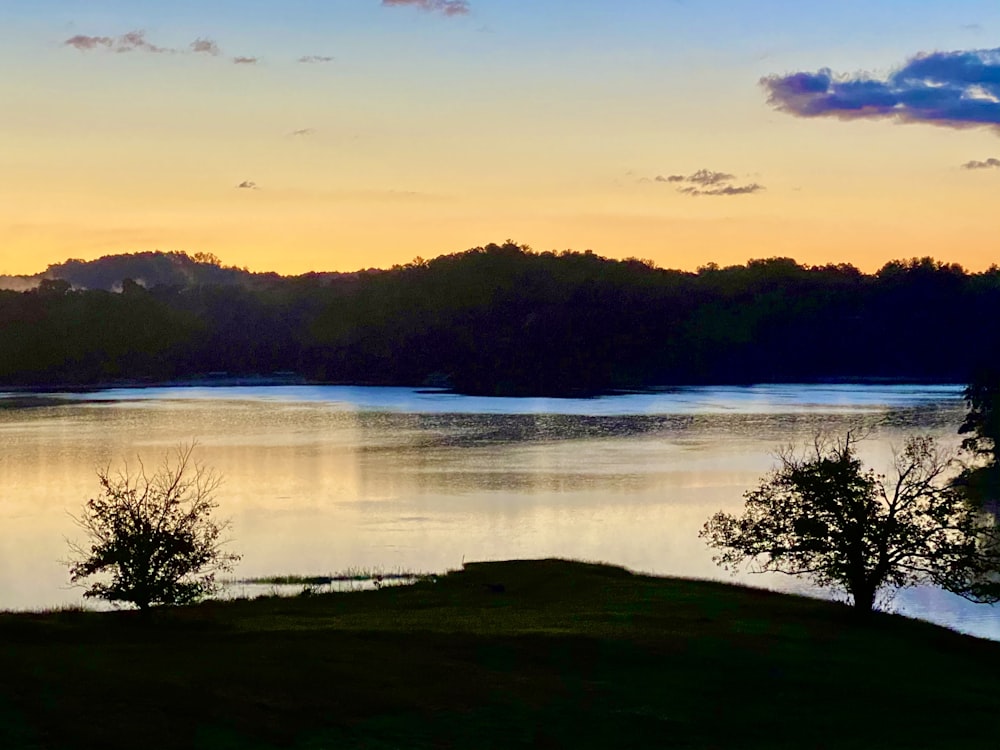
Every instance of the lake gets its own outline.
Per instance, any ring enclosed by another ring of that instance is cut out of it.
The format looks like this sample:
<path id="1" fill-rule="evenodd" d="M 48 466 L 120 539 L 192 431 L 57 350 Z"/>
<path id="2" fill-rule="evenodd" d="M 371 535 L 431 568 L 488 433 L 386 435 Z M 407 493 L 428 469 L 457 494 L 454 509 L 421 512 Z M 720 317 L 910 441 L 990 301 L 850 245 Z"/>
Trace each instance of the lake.
<path id="1" fill-rule="evenodd" d="M 742 582 L 774 589 L 824 595 L 790 576 L 741 574 L 734 578 L 717 568 L 697 531 L 715 510 L 740 511 L 743 493 L 773 466 L 777 448 L 810 440 L 819 431 L 840 433 L 853 426 L 872 430 L 858 451 L 876 469 L 887 470 L 893 449 L 914 433 L 925 432 L 954 447 L 964 411 L 960 386 L 850 385 L 771 385 L 747 387 L 688 387 L 661 392 L 582 399 L 481 398 L 415 389 L 318 386 L 136 388 L 62 394 L 0 395 L 0 525 L 0 606 L 11 610 L 81 603 L 81 592 L 66 583 L 66 539 L 81 539 L 71 517 L 97 488 L 95 468 L 142 456 L 149 466 L 178 444 L 197 440 L 199 458 L 223 474 L 219 513 L 233 520 L 231 549 L 244 555 L 234 575 L 241 578 L 285 574 L 324 575 L 352 568 L 437 572 L 460 567 L 463 561 L 556 556 L 620 564 L 641 572 Z M 890 608 L 1000 641 L 1000 608 L 972 604 L 939 590 L 923 588 L 899 593 Z"/>

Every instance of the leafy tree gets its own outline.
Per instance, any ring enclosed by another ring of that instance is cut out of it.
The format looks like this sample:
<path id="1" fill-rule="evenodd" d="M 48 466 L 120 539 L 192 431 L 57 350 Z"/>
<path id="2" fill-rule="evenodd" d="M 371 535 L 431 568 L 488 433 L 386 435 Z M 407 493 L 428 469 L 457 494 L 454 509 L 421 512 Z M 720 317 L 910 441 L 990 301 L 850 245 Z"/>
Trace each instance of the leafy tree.
<path id="1" fill-rule="evenodd" d="M 992 577 L 1000 567 L 1000 545 L 996 526 L 988 520 L 952 484 L 954 462 L 939 451 L 931 437 L 912 437 L 895 456 L 892 479 L 865 468 L 854 450 L 858 437 L 850 432 L 836 443 L 817 439 L 810 450 L 799 456 L 788 450 L 779 454 L 779 465 L 756 488 L 745 493 L 746 504 L 742 517 L 718 512 L 704 526 L 700 535 L 720 553 L 713 560 L 733 571 L 747 561 L 755 572 L 773 571 L 807 577 L 820 586 L 846 590 L 859 610 L 872 611 L 880 592 L 921 584 L 934 584 L 976 602 L 1000 602 L 1000 585 Z"/>
<path id="2" fill-rule="evenodd" d="M 959 434 L 969 435 L 962 441 L 962 448 L 975 456 L 983 458 L 992 464 L 1000 464 L 1000 372 L 983 372 L 967 386 L 963 394 L 969 410 L 959 430 Z"/>
<path id="3" fill-rule="evenodd" d="M 217 474 L 193 459 L 194 444 L 180 447 L 150 476 L 140 460 L 137 472 L 127 465 L 114 474 L 107 468 L 98 471 L 101 493 L 86 502 L 83 513 L 74 519 L 90 540 L 86 546 L 70 542 L 72 559 L 69 563 L 71 582 L 78 584 L 88 581 L 85 597 L 130 603 L 145 612 L 153 605 L 190 603 L 217 590 L 214 573 L 230 569 L 240 556 L 225 552 L 223 535 L 230 524 L 214 520 L 212 514 L 219 504 L 213 499 L 221 480 Z"/>
<path id="4" fill-rule="evenodd" d="M 53 297 L 60 297 L 64 296 L 71 291 L 72 286 L 68 281 L 61 279 L 43 278 L 39 283 L 35 293 L 42 296 Z"/>
<path id="5" fill-rule="evenodd" d="M 965 490 L 970 500 L 996 514 L 1000 509 L 1000 372 L 992 369 L 980 373 L 965 389 L 964 397 L 969 409 L 958 433 L 966 436 L 962 442 L 962 449 L 972 460 L 956 480 L 957 485 Z"/>

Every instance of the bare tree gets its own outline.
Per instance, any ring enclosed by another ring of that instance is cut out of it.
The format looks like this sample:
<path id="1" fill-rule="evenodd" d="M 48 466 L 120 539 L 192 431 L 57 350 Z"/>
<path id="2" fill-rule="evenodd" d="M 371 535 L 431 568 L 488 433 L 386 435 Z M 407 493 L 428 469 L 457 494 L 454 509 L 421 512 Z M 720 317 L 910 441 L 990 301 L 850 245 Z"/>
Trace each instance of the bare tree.
<path id="1" fill-rule="evenodd" d="M 157 604 L 183 604 L 195 601 L 217 590 L 215 573 L 231 569 L 240 556 L 224 551 L 224 534 L 230 525 L 228 521 L 218 522 L 211 517 L 218 505 L 214 498 L 221 481 L 219 475 L 193 459 L 195 444 L 180 447 L 165 457 L 157 470 L 149 476 L 140 458 L 137 471 L 126 465 L 113 474 L 109 467 L 98 471 L 101 493 L 86 502 L 82 515 L 72 517 L 89 539 L 85 545 L 70 542 L 71 558 L 68 564 L 71 582 L 87 586 L 85 597 L 130 603 L 144 611 Z"/>
<path id="2" fill-rule="evenodd" d="M 931 583 L 977 602 L 1000 602 L 1000 587 L 995 576 L 1000 567 L 1000 537 L 993 521 L 968 501 L 952 483 L 957 467 L 950 457 L 941 452 L 930 437 L 912 437 L 894 458 L 892 479 L 865 468 L 855 453 L 856 435 L 850 432 L 835 443 L 818 439 L 803 456 L 788 450 L 779 454 L 779 465 L 753 490 L 746 492 L 744 515 L 737 517 L 720 511 L 707 521 L 699 535 L 720 553 L 712 559 L 731 571 L 747 561 L 754 572 L 772 571 L 807 577 L 819 586 L 843 589 L 852 597 L 855 607 L 866 612 L 874 608 L 879 591 Z"/>

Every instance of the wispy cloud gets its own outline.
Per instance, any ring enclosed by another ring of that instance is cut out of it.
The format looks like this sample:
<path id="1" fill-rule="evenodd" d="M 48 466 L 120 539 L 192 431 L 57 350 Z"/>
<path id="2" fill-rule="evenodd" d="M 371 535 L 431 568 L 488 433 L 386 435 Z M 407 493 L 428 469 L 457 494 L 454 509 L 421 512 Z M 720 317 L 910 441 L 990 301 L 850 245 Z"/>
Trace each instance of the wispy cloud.
<path id="1" fill-rule="evenodd" d="M 252 190 L 260 190 L 256 182 L 250 180 L 246 180 L 236 185 L 237 189 Z"/>
<path id="2" fill-rule="evenodd" d="M 305 64 L 321 64 L 333 62 L 335 58 L 331 56 L 311 55 L 306 55 L 298 58 L 297 62 Z"/>
<path id="3" fill-rule="evenodd" d="M 996 168 L 1000 168 L 1000 159 L 991 157 L 984 160 L 972 160 L 961 165 L 963 169 L 970 170 L 976 170 Z"/>
<path id="4" fill-rule="evenodd" d="M 1000 48 L 979 50 L 925 53 L 912 57 L 901 67 L 885 78 L 863 73 L 850 76 L 836 75 L 829 69 L 762 78 L 760 82 L 768 93 L 768 102 L 777 109 L 799 117 L 834 117 L 842 119 L 893 119 L 901 122 L 924 123 L 956 128 L 983 126 L 1000 127 Z"/>
<path id="5" fill-rule="evenodd" d="M 317 131 L 313 128 L 303 128 L 292 131 L 288 134 L 294 137 L 304 137 L 314 135 Z"/>
<path id="6" fill-rule="evenodd" d="M 84 51 L 104 50 L 121 53 L 137 51 L 155 53 L 176 53 L 180 50 L 159 46 L 148 41 L 145 30 L 135 30 L 119 36 L 99 36 L 77 35 L 66 40 L 63 44 Z M 223 52 L 215 40 L 204 37 L 199 37 L 189 44 L 186 50 L 179 51 L 195 55 L 220 56 Z M 246 65 L 254 65 L 260 62 L 260 58 L 256 56 L 236 56 L 231 58 L 233 64 Z M 314 56 L 313 63 L 326 59 Z"/>
<path id="7" fill-rule="evenodd" d="M 702 169 L 690 175 L 686 176 L 677 174 L 666 177 L 658 176 L 655 179 L 656 182 L 662 182 L 675 183 L 686 182 L 701 186 L 710 186 L 717 185 L 728 182 L 735 179 L 735 175 L 727 173 Z"/>
<path id="8" fill-rule="evenodd" d="M 733 174 L 705 169 L 701 169 L 689 175 L 673 174 L 667 176 L 657 175 L 652 181 L 659 183 L 665 183 L 678 185 L 677 192 L 692 196 L 730 196 L 751 194 L 765 190 L 764 186 L 757 183 L 735 184 L 736 176 Z"/>
<path id="9" fill-rule="evenodd" d="M 104 49 L 119 53 L 126 53 L 136 51 L 155 53 L 172 53 L 176 50 L 155 45 L 147 41 L 145 30 L 134 30 L 122 35 L 114 37 L 110 36 L 99 36 L 77 35 L 65 40 L 64 45 L 73 47 L 82 51 L 88 51 L 100 49 Z"/>
<path id="10" fill-rule="evenodd" d="M 385 7 L 394 7 L 407 6 L 417 8 L 424 11 L 440 13 L 447 16 L 467 15 L 471 10 L 470 3 L 466 0 L 382 0 L 381 4 Z"/>
<path id="11" fill-rule="evenodd" d="M 213 40 L 206 38 L 199 38 L 190 44 L 191 51 L 197 54 L 207 54 L 213 56 L 219 56 L 221 51 L 217 43 Z"/>
<path id="12" fill-rule="evenodd" d="M 707 188 L 700 188 L 693 186 L 687 186 L 678 189 L 678 192 L 693 196 L 730 196 L 751 194 L 764 190 L 764 186 L 757 183 L 751 183 L 743 185 L 723 185 Z"/>
<path id="13" fill-rule="evenodd" d="M 77 35 L 65 40 L 64 45 L 73 47 L 80 50 L 90 50 L 100 48 L 98 47 L 112 48 L 115 42 L 115 38 L 102 36 Z"/>

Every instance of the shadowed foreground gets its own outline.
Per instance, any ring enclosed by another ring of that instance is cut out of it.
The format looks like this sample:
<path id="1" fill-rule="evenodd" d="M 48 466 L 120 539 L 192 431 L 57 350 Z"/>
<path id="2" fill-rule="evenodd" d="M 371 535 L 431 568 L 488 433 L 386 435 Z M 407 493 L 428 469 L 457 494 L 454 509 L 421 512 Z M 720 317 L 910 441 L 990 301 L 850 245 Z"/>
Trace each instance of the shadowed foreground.
<path id="1" fill-rule="evenodd" d="M 434 582 L 368 592 L 219 603 L 159 612 L 145 625 L 134 612 L 0 615 L 0 747 L 220 748 L 467 747 L 811 747 L 939 747 L 994 746 L 1000 644 L 964 636 L 927 624 L 879 614 L 863 622 L 842 605 L 716 584 L 639 576 L 606 566 L 548 560 L 471 564 Z"/>

